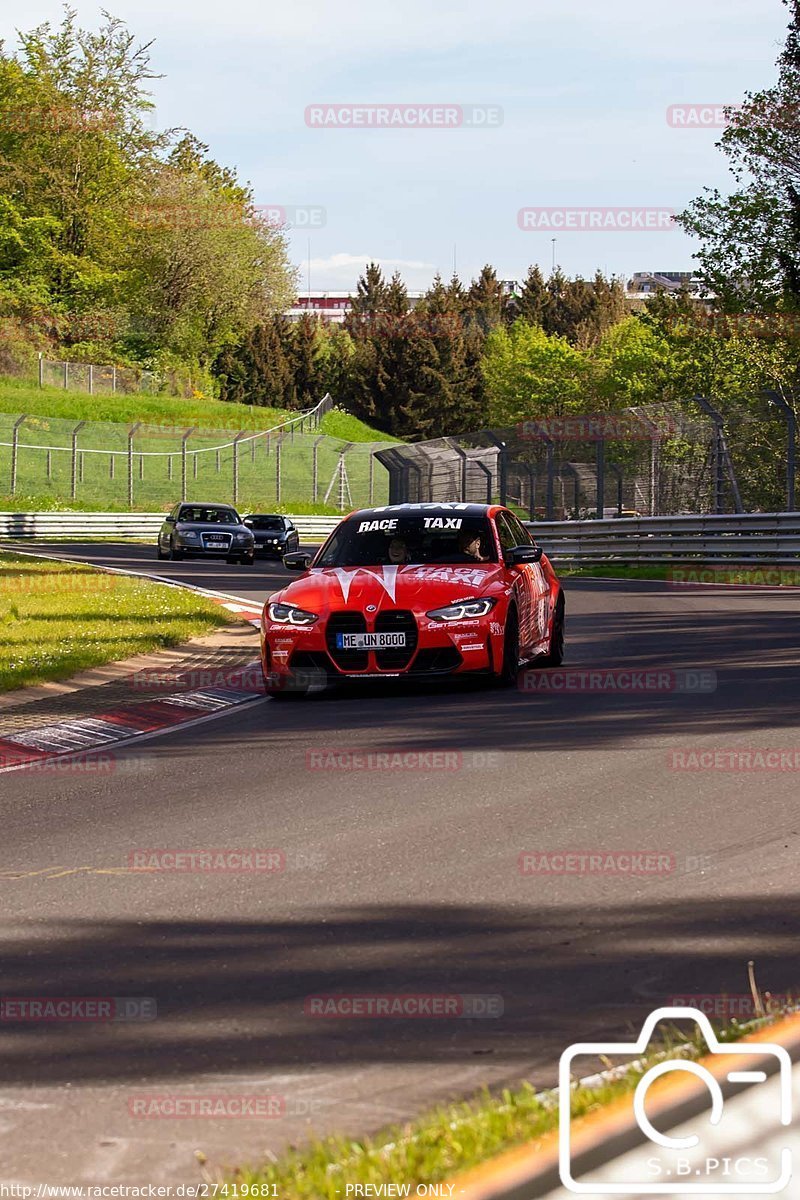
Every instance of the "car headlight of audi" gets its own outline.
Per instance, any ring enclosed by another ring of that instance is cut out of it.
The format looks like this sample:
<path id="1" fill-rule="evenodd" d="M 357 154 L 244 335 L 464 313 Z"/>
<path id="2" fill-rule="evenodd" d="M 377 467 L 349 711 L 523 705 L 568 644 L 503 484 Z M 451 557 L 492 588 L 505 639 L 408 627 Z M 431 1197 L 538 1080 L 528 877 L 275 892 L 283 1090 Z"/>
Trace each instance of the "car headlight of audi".
<path id="1" fill-rule="evenodd" d="M 449 622 L 485 617 L 495 607 L 497 599 L 486 597 L 464 600 L 454 604 L 430 611 L 426 614 L 429 618 L 436 621 Z"/>
<path id="2" fill-rule="evenodd" d="M 268 608 L 269 617 L 271 622 L 279 624 L 301 626 L 308 626 L 313 624 L 319 619 L 319 615 L 288 604 L 276 603 L 269 603 Z"/>
<path id="3" fill-rule="evenodd" d="M 243 533 L 235 534 L 235 539 L 237 543 L 242 544 L 249 544 L 253 543 L 253 539 L 252 535 Z"/>

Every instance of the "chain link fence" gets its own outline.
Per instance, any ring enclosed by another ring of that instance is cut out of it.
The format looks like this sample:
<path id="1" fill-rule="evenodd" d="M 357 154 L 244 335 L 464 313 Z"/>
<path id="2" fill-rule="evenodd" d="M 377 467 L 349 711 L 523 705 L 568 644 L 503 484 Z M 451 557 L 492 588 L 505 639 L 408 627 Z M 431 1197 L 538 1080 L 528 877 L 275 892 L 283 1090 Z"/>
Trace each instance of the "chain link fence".
<path id="1" fill-rule="evenodd" d="M 0 481 L 0 494 L 35 499 L 39 508 L 44 500 L 96 509 L 166 509 L 178 499 L 230 502 L 249 510 L 323 505 L 334 512 L 388 500 L 388 474 L 372 452 L 388 443 L 351 443 L 319 432 L 321 417 L 334 406 L 329 394 L 313 409 L 269 430 L 212 430 L 140 423 L 127 425 L 0 413 Z"/>
<path id="2" fill-rule="evenodd" d="M 724 421 L 712 402 L 700 396 L 684 402 L 646 405 L 612 413 L 567 416 L 526 421 L 513 427 L 492 429 L 381 450 L 376 454 L 389 473 L 391 503 L 453 501 L 508 503 L 529 519 L 561 520 L 620 515 L 646 516 L 752 510 L 765 507 L 758 499 L 766 494 L 774 511 L 788 504 L 785 479 L 786 457 L 774 453 L 787 433 L 779 415 L 766 406 L 762 415 L 727 413 Z M 755 447 L 760 451 L 754 467 Z"/>
<path id="3" fill-rule="evenodd" d="M 185 395 L 192 394 L 189 380 L 179 378 L 178 373 L 167 371 L 158 373 L 144 369 L 61 360 L 51 360 L 40 354 L 38 360 L 38 383 L 40 387 L 50 386 L 92 394 L 131 394 L 135 393 Z"/>

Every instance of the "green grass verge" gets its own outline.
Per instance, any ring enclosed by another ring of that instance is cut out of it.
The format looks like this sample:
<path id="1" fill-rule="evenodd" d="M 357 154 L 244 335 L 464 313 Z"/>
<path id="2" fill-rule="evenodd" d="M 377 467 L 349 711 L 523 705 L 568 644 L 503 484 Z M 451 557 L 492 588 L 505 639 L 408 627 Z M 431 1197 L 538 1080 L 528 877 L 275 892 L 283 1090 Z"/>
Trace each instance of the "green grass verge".
<path id="1" fill-rule="evenodd" d="M 37 415 L 76 422 L 80 420 L 129 424 L 138 421 L 154 423 L 229 429 L 267 429 L 287 419 L 291 414 L 279 409 L 235 404 L 204 398 L 179 398 L 147 393 L 91 394 L 48 386 L 40 389 L 34 381 L 0 376 L 0 412 Z"/>
<path id="2" fill-rule="evenodd" d="M 81 567 L 0 552 L 0 692 L 38 683 L 64 679 L 82 670 L 151 651 L 172 647 L 231 622 L 226 610 L 191 592 Z"/>
<path id="3" fill-rule="evenodd" d="M 561 578 L 577 577 L 598 578 L 614 578 L 636 580 L 656 580 L 667 581 L 669 573 L 676 569 L 666 565 L 636 566 L 601 565 L 580 567 L 558 566 L 556 561 L 556 569 Z M 553 556 L 554 562 L 556 558 L 555 552 Z"/>
<path id="4" fill-rule="evenodd" d="M 412 1193 L 418 1184 L 437 1184 L 514 1147 L 552 1133 L 558 1126 L 558 1094 L 556 1089 L 536 1093 L 529 1084 L 494 1096 L 486 1091 L 471 1101 L 440 1107 L 404 1126 L 396 1126 L 370 1138 L 331 1137 L 291 1151 L 276 1161 L 257 1169 L 242 1167 L 234 1172 L 237 1184 L 270 1185 L 268 1194 L 281 1196 L 283 1200 L 341 1200 L 347 1184 L 410 1184 Z M 676 1055 L 675 1048 L 680 1046 L 683 1058 L 700 1058 L 708 1051 L 700 1036 L 687 1043 L 686 1035 L 676 1029 L 669 1032 L 663 1051 L 655 1051 L 617 1077 L 596 1087 L 576 1089 L 573 1095 L 572 1116 L 582 1117 L 633 1091 L 645 1072 L 657 1062 Z M 735 1022 L 718 1033 L 719 1041 L 732 1042 L 763 1025 L 764 1021 L 744 1023 Z"/>
<path id="5" fill-rule="evenodd" d="M 196 427 L 200 430 L 266 430 L 299 415 L 282 409 L 224 402 L 204 397 L 188 399 L 142 393 L 121 394 L 87 393 L 48 386 L 40 389 L 35 382 L 11 377 L 0 377 L 0 412 L 18 415 L 22 413 L 74 422 L 79 420 L 128 425 L 137 421 L 163 426 Z M 323 416 L 319 432 L 350 442 L 391 441 L 397 440 L 380 433 L 349 413 L 335 409 Z"/>

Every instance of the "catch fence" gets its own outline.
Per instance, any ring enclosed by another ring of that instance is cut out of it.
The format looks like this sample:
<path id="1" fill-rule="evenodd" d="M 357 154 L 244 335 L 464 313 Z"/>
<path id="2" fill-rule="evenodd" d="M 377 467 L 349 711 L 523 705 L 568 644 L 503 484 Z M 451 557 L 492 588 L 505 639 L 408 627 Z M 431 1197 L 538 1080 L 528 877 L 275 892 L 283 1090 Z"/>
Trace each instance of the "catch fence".
<path id="1" fill-rule="evenodd" d="M 164 509 L 179 499 L 230 502 L 249 509 L 317 505 L 338 511 L 388 500 L 388 475 L 372 452 L 388 443 L 354 443 L 319 432 L 321 419 L 334 405 L 329 394 L 314 408 L 270 429 L 211 429 L 139 422 L 128 425 L 107 422 L 75 421 L 23 414 L 0 414 L 0 482 L 0 495 L 32 499 L 31 508 L 40 508 L 42 499 L 66 504 L 78 502 L 92 508 Z"/>

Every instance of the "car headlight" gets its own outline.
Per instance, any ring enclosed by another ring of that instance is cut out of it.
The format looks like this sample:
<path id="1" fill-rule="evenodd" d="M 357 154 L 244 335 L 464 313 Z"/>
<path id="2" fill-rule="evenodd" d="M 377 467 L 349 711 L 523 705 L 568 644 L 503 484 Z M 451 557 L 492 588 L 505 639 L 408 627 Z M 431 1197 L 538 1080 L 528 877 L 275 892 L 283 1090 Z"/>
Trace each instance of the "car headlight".
<path id="1" fill-rule="evenodd" d="M 275 623 L 294 625 L 311 625 L 319 619 L 318 615 L 288 604 L 278 603 L 269 603 L 268 608 L 270 620 Z"/>
<path id="2" fill-rule="evenodd" d="M 251 535 L 243 533 L 235 534 L 237 543 L 247 543 L 253 540 Z"/>
<path id="3" fill-rule="evenodd" d="M 190 531 L 181 531 L 180 536 L 189 540 L 197 540 L 199 536 L 198 532 L 189 530 Z"/>
<path id="4" fill-rule="evenodd" d="M 467 600 L 431 611 L 426 614 L 430 619 L 447 622 L 482 617 L 488 614 L 498 601 L 494 598 L 485 597 Z"/>

